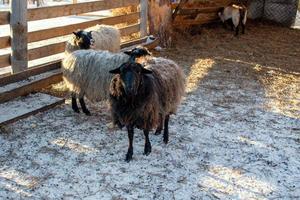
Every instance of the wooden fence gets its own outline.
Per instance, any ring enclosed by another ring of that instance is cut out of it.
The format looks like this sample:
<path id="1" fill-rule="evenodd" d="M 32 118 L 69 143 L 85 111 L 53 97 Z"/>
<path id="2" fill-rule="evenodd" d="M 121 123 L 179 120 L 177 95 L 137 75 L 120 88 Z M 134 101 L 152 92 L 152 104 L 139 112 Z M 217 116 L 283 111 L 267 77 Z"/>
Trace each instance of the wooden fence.
<path id="1" fill-rule="evenodd" d="M 147 0 L 102 0 L 90 2 L 78 3 L 45 7 L 27 9 L 27 2 L 20 0 L 11 0 L 11 10 L 0 12 L 0 25 L 10 24 L 11 32 L 10 36 L 6 36 L 0 37 L 0 49 L 11 47 L 12 52 L 0 56 L 0 68 L 11 66 L 12 70 L 12 74 L 23 72 L 24 75 L 28 69 L 28 61 L 37 59 L 61 53 L 64 51 L 65 46 L 65 42 L 58 42 L 35 48 L 28 49 L 28 43 L 40 41 L 68 35 L 72 33 L 74 30 L 87 28 L 99 24 L 115 25 L 132 21 L 136 22 L 120 29 L 122 36 L 126 36 L 131 34 L 140 32 L 140 36 L 141 38 L 147 35 Z M 59 26 L 52 28 L 45 29 L 29 32 L 27 30 L 27 23 L 30 21 L 40 20 L 73 15 L 77 15 L 92 12 L 120 8 L 129 6 L 138 6 L 140 9 L 136 12 L 129 13 L 129 14 L 103 18 L 64 26 Z M 44 70 L 36 70 L 40 72 Z"/>
<path id="2" fill-rule="evenodd" d="M 230 3 L 235 1 L 233 0 L 223 0 L 205 1 L 201 1 L 197 2 L 197 1 L 190 3 L 190 1 L 186 0 L 181 0 L 179 4 L 178 3 L 174 3 L 172 4 L 173 12 L 173 25 L 177 28 L 184 28 L 188 27 L 192 25 L 197 25 L 210 23 L 219 20 L 217 13 L 221 8 L 228 5 Z"/>

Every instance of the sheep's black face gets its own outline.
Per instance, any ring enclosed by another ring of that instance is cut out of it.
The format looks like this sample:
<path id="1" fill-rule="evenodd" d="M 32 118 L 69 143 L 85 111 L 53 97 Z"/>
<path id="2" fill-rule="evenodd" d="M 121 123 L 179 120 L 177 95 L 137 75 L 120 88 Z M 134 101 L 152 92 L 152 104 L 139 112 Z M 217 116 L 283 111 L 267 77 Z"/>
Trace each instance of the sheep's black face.
<path id="1" fill-rule="evenodd" d="M 138 91 L 138 89 L 142 81 L 142 78 L 143 74 L 148 74 L 152 73 L 152 71 L 145 69 L 141 64 L 137 63 L 128 62 L 121 65 L 120 67 L 110 71 L 110 73 L 116 74 L 120 74 L 120 78 L 126 95 L 129 96 L 136 96 Z"/>
<path id="2" fill-rule="evenodd" d="M 136 60 L 134 59 L 137 58 L 144 56 L 148 56 L 147 55 L 151 56 L 151 54 L 148 50 L 147 48 L 140 46 L 133 48 L 132 50 L 126 51 L 124 53 L 130 56 L 131 56 L 132 61 Z"/>
<path id="3" fill-rule="evenodd" d="M 86 32 L 88 31 L 79 30 L 81 31 L 74 32 L 72 33 L 76 36 L 75 40 L 75 44 L 81 49 L 90 49 L 91 45 L 93 45 L 93 40 L 91 32 Z"/>

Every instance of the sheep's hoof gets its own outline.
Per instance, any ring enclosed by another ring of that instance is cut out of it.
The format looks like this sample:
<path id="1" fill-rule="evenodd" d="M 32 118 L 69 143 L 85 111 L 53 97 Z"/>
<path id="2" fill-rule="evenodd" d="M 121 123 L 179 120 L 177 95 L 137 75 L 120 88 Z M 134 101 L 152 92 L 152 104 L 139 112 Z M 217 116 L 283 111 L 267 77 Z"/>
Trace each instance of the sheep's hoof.
<path id="1" fill-rule="evenodd" d="M 72 108 L 74 109 L 72 110 L 76 113 L 80 113 L 79 109 Z"/>
<path id="2" fill-rule="evenodd" d="M 128 150 L 128 152 L 127 152 L 125 161 L 128 162 L 130 162 L 132 160 L 133 152 L 134 151 Z"/>
<path id="3" fill-rule="evenodd" d="M 156 135 L 160 135 L 162 130 L 161 129 L 159 130 L 158 128 L 154 134 Z"/>
<path id="4" fill-rule="evenodd" d="M 168 138 L 164 137 L 163 140 L 164 143 L 167 144 L 168 144 Z"/>
<path id="5" fill-rule="evenodd" d="M 144 155 L 148 156 L 151 152 L 151 146 L 147 147 L 145 147 L 144 151 Z"/>
<path id="6" fill-rule="evenodd" d="M 127 153 L 126 156 L 126 157 L 125 161 L 129 163 L 132 159 L 132 154 Z"/>
<path id="7" fill-rule="evenodd" d="M 91 115 L 90 111 L 86 110 L 88 111 L 83 111 L 87 116 L 91 116 Z"/>

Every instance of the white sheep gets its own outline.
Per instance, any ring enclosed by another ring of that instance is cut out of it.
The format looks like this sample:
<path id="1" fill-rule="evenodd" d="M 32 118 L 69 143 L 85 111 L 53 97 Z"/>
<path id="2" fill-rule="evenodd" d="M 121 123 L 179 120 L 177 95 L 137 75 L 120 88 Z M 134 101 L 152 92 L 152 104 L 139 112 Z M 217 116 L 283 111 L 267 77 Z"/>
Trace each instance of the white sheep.
<path id="1" fill-rule="evenodd" d="M 84 100 L 85 95 L 90 101 L 95 102 L 108 99 L 109 91 L 109 85 L 113 75 L 109 73 L 109 71 L 118 67 L 127 62 L 132 58 L 132 59 L 146 55 L 150 55 L 147 49 L 141 47 L 137 47 L 130 51 L 127 51 L 123 53 L 114 53 L 107 51 L 85 50 L 79 50 L 75 51 L 70 54 L 63 60 L 62 65 L 63 78 L 68 88 L 72 94 L 72 107 L 75 112 L 79 112 L 76 100 L 78 98 L 83 111 L 86 115 L 90 115 L 89 111 L 86 107 Z"/>
<path id="2" fill-rule="evenodd" d="M 67 54 L 80 49 L 88 49 L 103 50 L 107 50 L 111 52 L 119 52 L 120 50 L 120 31 L 116 28 L 112 26 L 104 25 L 97 25 L 84 30 L 79 30 L 72 33 L 74 34 L 72 38 L 68 41 L 66 43 L 65 53 Z"/>

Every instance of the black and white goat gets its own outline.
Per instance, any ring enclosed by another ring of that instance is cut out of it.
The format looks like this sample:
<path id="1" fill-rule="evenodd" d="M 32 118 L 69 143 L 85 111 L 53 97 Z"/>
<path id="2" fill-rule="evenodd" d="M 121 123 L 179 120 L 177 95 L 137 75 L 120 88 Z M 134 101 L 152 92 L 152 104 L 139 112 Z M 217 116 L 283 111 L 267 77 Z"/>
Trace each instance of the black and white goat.
<path id="1" fill-rule="evenodd" d="M 235 35 L 237 36 L 239 33 L 239 26 L 242 26 L 242 32 L 244 35 L 245 31 L 245 27 L 247 19 L 247 10 L 246 6 L 242 5 L 240 5 L 232 4 L 228 6 L 221 9 L 218 13 L 219 16 L 225 27 L 226 27 L 226 23 L 230 23 L 232 30 L 235 30 Z"/>

